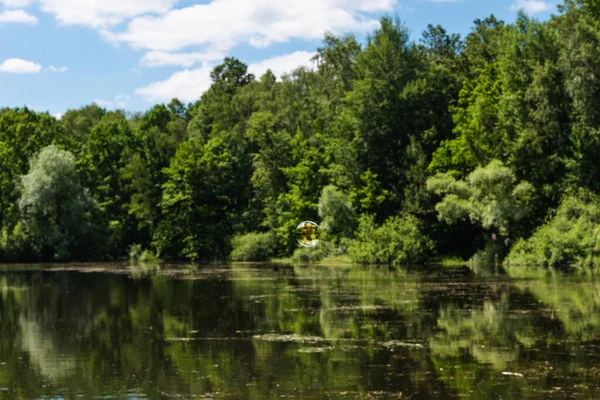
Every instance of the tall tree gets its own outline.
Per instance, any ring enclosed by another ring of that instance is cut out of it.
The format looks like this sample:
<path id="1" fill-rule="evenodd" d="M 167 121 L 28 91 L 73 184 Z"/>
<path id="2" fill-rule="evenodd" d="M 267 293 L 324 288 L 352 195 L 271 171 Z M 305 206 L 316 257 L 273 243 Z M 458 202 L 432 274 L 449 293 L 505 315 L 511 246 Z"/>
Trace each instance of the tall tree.
<path id="1" fill-rule="evenodd" d="M 162 218 L 154 239 L 154 244 L 160 254 L 167 257 L 197 260 L 206 260 L 224 258 L 229 254 L 229 239 L 234 233 L 233 225 L 236 213 L 243 211 L 243 202 L 239 200 L 238 184 L 235 180 L 236 159 L 221 139 L 215 138 L 204 144 L 199 139 L 191 139 L 180 146 L 170 165 L 166 170 L 167 180 L 163 187 L 163 195 L 161 203 Z"/>
<path id="2" fill-rule="evenodd" d="M 30 172 L 21 179 L 21 196 L 18 203 L 22 214 L 24 229 L 33 248 L 42 260 L 58 260 L 83 259 L 95 255 L 95 246 L 93 234 L 93 222 L 95 205 L 90 195 L 81 185 L 76 168 L 75 156 L 52 145 L 45 148 L 37 155 L 32 158 Z"/>

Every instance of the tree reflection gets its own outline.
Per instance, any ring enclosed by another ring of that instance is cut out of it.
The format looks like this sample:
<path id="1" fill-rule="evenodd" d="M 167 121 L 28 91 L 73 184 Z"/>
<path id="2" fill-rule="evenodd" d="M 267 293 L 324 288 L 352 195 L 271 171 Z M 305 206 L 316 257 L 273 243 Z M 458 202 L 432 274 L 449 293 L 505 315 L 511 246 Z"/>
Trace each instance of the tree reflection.
<path id="1" fill-rule="evenodd" d="M 594 374 L 600 370 L 600 359 L 593 350 L 600 331 L 598 313 L 600 294 L 596 283 L 559 277 L 549 280 L 510 281 L 479 277 L 464 270 L 451 272 L 435 270 L 425 273 L 356 267 L 276 266 L 237 265 L 186 270 L 157 269 L 140 274 L 62 271 L 4 271 L 0 276 L 0 387 L 8 389 L 9 398 L 64 397 L 101 395 L 124 396 L 137 393 L 152 398 L 201 395 L 250 399 L 291 396 L 298 398 L 365 397 L 393 398 L 400 394 L 421 400 L 452 397 L 521 399 L 525 397 L 542 399 L 565 396 L 554 388 L 593 397 L 599 393 Z M 501 375 L 505 372 L 521 373 L 525 377 Z"/>

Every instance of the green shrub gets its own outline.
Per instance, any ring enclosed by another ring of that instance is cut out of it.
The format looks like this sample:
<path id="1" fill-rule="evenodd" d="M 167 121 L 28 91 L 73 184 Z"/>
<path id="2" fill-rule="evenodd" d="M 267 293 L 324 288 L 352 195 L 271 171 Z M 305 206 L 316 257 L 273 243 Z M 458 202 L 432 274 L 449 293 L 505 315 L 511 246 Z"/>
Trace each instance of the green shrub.
<path id="1" fill-rule="evenodd" d="M 149 250 L 144 250 L 141 254 L 138 260 L 142 263 L 159 263 L 162 261 L 158 256 L 157 254 Z"/>
<path id="2" fill-rule="evenodd" d="M 312 247 L 302 247 L 295 250 L 292 257 L 292 262 L 316 262 L 320 261 L 330 255 L 334 252 L 334 247 L 330 242 L 326 241 L 320 240 L 316 246 Z"/>
<path id="3" fill-rule="evenodd" d="M 364 264 L 380 264 L 395 265 L 420 263 L 426 260 L 431 254 L 433 250 L 433 243 L 421 231 L 417 217 L 409 215 L 401 217 L 390 217 L 381 227 L 376 227 L 373 216 L 365 215 L 360 218 L 358 230 L 355 234 L 356 238 L 351 243 L 348 253 L 353 262 Z"/>
<path id="4" fill-rule="evenodd" d="M 230 259 L 233 261 L 264 261 L 269 260 L 273 253 L 273 249 L 275 245 L 272 235 L 268 233 L 261 233 L 254 232 L 236 236 L 232 240 L 232 245 L 233 249 L 230 255 Z"/>
<path id="5" fill-rule="evenodd" d="M 494 265 L 498 263 L 502 260 L 502 256 L 501 249 L 496 248 L 493 243 L 487 243 L 485 247 L 481 249 L 474 254 L 469 261 L 471 264 L 480 265 Z"/>
<path id="6" fill-rule="evenodd" d="M 561 203 L 553 217 L 545 224 L 538 228 L 530 238 L 526 240 L 521 239 L 514 245 L 506 261 L 510 264 L 527 265 L 539 265 L 551 267 L 578 266 L 596 264 L 596 258 L 598 254 L 598 228 L 600 224 L 600 197 L 583 191 L 575 195 L 566 196 Z"/>
<path id="7" fill-rule="evenodd" d="M 13 261 L 21 262 L 26 261 L 34 262 L 39 260 L 39 258 L 33 249 L 31 242 L 24 230 L 23 224 L 19 221 L 11 231 L 8 227 L 3 227 L 0 233 L 0 261 L 4 262 Z"/>
<path id="8" fill-rule="evenodd" d="M 130 246 L 129 257 L 131 261 L 137 261 L 140 259 L 143 250 L 142 245 L 138 244 L 134 244 Z"/>
<path id="9" fill-rule="evenodd" d="M 149 250 L 143 248 L 140 244 L 134 244 L 130 246 L 129 257 L 132 262 L 147 263 L 158 263 L 162 261 L 157 254 Z"/>

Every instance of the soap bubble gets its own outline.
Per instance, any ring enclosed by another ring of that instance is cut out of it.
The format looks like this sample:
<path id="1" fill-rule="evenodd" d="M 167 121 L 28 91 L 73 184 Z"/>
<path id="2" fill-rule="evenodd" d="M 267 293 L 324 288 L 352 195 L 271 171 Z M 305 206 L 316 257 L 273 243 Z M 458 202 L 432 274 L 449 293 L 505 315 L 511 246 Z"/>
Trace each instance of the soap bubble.
<path id="1" fill-rule="evenodd" d="M 319 228 L 317 224 L 311 221 L 304 221 L 297 226 L 296 231 L 297 236 L 297 240 L 299 244 L 305 247 L 314 247 L 319 241 Z"/>

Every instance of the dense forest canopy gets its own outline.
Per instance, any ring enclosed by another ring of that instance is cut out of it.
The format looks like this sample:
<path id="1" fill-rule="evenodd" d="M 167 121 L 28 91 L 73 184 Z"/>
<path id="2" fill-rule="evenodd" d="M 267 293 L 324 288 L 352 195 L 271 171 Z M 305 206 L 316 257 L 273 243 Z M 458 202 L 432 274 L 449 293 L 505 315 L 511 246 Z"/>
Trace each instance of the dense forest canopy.
<path id="1" fill-rule="evenodd" d="M 165 259 L 207 260 L 216 259 L 258 260 L 295 254 L 298 259 L 317 259 L 333 254 L 348 254 L 357 262 L 389 264 L 419 262 L 438 256 L 483 257 L 493 254 L 517 263 L 559 265 L 595 263 L 600 209 L 600 4 L 596 1 L 566 0 L 549 22 L 539 22 L 521 13 L 512 25 L 491 17 L 476 20 L 470 34 L 463 38 L 431 24 L 416 43 L 409 40 L 408 29 L 397 19 L 386 17 L 363 45 L 351 35 L 326 34 L 315 58 L 315 70 L 300 68 L 279 79 L 270 71 L 257 78 L 237 59 L 227 58 L 211 73 L 212 85 L 195 103 L 186 105 L 175 99 L 139 115 L 107 110 L 94 104 L 66 112 L 60 120 L 25 108 L 0 109 L 0 261 L 30 261 L 119 259 L 144 250 Z M 316 249 L 298 249 L 294 229 L 304 219 L 322 223 L 322 239 Z"/>

